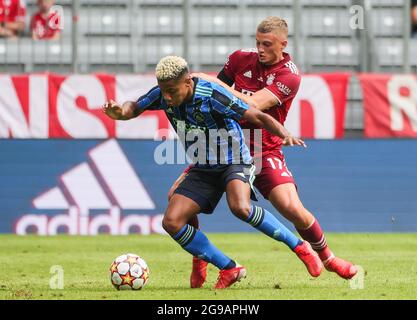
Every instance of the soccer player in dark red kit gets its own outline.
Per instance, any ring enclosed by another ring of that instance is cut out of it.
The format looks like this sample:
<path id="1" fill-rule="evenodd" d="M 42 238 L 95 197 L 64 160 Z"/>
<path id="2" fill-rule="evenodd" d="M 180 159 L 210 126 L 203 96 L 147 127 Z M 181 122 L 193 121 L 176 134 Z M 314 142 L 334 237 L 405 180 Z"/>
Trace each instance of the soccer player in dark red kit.
<path id="1" fill-rule="evenodd" d="M 287 45 L 288 27 L 285 20 L 275 17 L 268 17 L 257 26 L 256 41 L 257 49 L 239 50 L 231 54 L 224 67 L 218 75 L 218 83 L 222 85 L 236 96 L 246 102 L 250 101 L 256 107 L 272 116 L 283 125 L 292 102 L 299 88 L 301 77 L 295 64 L 291 61 L 291 57 L 283 51 Z M 272 135 L 262 128 L 262 157 L 261 161 L 258 154 L 253 156 L 262 162 L 261 172 L 257 174 L 254 184 L 264 197 L 269 200 L 278 211 L 286 218 L 293 223 L 301 237 L 310 243 L 312 247 L 317 253 L 328 271 L 334 272 L 344 279 L 351 279 L 357 272 L 356 267 L 351 263 L 335 256 L 329 248 L 326 239 L 317 219 L 303 205 L 298 195 L 295 181 L 291 173 L 288 169 L 281 149 L 282 140 Z M 206 263 L 194 257 L 191 278 L 191 287 L 202 287 L 206 277 Z M 169 196 L 187 173 L 187 169 L 173 185 L 170 191 Z M 256 129 L 252 125 L 246 122 L 241 122 L 242 128 Z M 310 274 L 318 276 L 322 270 L 309 270 Z M 251 139 L 251 150 L 254 150 L 254 139 Z M 193 223 L 198 226 L 198 220 L 194 219 Z M 217 78 L 206 76 L 212 80 Z M 234 83 L 234 89 L 230 88 Z"/>

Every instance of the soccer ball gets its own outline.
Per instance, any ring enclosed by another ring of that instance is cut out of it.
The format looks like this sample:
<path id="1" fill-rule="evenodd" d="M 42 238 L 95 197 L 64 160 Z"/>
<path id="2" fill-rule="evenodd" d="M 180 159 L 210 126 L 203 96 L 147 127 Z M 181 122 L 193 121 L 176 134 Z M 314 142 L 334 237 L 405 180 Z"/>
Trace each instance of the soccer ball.
<path id="1" fill-rule="evenodd" d="M 149 279 L 150 270 L 149 269 L 146 262 L 142 258 L 135 254 L 127 253 L 129 254 L 122 255 L 116 258 L 113 262 L 110 267 L 110 279 L 113 286 L 118 290 L 140 290 L 145 286 Z"/>

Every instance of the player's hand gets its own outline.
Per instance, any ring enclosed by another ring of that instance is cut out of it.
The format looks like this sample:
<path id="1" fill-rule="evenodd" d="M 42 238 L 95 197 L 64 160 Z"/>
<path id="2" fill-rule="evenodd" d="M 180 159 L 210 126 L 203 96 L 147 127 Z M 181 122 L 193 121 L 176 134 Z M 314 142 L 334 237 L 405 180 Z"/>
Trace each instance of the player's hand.
<path id="1" fill-rule="evenodd" d="M 195 72 L 197 73 L 192 73 L 191 76 L 194 77 L 200 78 L 207 81 L 217 83 L 219 84 L 219 79 L 217 77 L 210 75 L 209 75 L 205 73 Z"/>
<path id="2" fill-rule="evenodd" d="M 174 183 L 171 187 L 168 193 L 168 203 L 172 197 L 173 196 L 175 191 L 181 183 L 185 178 L 186 174 L 184 173 L 183 172 L 180 176 Z"/>
<path id="3" fill-rule="evenodd" d="M 286 137 L 283 140 L 283 145 L 286 146 L 303 146 L 305 149 L 307 146 L 303 140 L 290 135 Z"/>
<path id="4" fill-rule="evenodd" d="M 111 118 L 116 120 L 121 119 L 122 115 L 122 108 L 114 101 L 110 99 L 102 106 L 102 110 L 105 114 Z"/>

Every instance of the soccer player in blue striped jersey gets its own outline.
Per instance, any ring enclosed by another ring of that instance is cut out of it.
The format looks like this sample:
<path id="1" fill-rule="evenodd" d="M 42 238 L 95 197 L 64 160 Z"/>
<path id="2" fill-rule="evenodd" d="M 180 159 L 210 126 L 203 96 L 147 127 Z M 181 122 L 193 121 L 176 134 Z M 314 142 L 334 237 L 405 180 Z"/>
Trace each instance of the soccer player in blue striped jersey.
<path id="1" fill-rule="evenodd" d="M 117 120 L 127 120 L 138 116 L 146 110 L 164 110 L 186 149 L 193 147 L 195 164 L 170 200 L 162 222 L 164 229 L 182 248 L 194 256 L 213 264 L 221 270 L 215 288 L 221 289 L 228 287 L 246 275 L 246 269 L 237 263 L 212 244 L 203 232 L 186 223 L 200 212 L 212 213 L 225 191 L 229 207 L 236 216 L 277 241 L 282 241 L 292 249 L 303 243 L 298 238 L 265 209 L 251 204 L 251 183 L 253 171 L 252 160 L 241 129 L 237 120 L 244 119 L 281 137 L 286 145 L 304 145 L 303 141 L 294 137 L 280 124 L 270 116 L 242 102 L 219 85 L 190 76 L 186 61 L 182 57 L 169 56 L 161 59 L 156 68 L 156 75 L 158 85 L 136 101 L 129 101 L 120 106 L 113 101 L 108 101 L 103 107 L 103 111 L 110 117 Z M 197 139 L 188 139 L 189 134 Z"/>

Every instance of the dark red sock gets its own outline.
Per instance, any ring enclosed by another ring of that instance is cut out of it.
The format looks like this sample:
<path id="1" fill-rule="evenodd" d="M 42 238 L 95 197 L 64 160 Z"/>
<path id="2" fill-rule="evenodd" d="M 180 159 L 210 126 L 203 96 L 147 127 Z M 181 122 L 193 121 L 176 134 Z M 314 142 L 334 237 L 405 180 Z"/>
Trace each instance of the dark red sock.
<path id="1" fill-rule="evenodd" d="M 302 238 L 310 243 L 312 247 L 318 254 L 321 260 L 324 261 L 331 257 L 332 253 L 328 247 L 326 239 L 322 230 L 317 220 L 315 220 L 313 224 L 307 229 L 303 230 L 297 229 L 298 232 Z"/>

